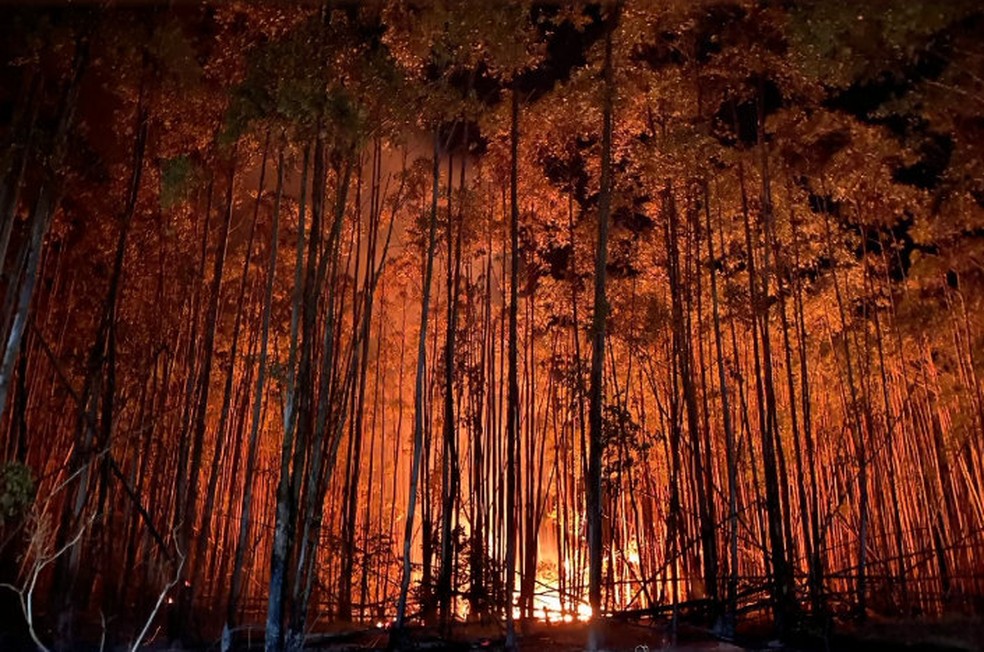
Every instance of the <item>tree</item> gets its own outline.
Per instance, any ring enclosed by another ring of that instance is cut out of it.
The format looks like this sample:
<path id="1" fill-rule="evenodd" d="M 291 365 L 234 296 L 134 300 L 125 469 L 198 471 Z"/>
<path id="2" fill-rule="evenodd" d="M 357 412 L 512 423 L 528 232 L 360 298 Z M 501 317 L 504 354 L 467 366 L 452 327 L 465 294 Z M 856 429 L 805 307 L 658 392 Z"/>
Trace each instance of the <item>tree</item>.
<path id="1" fill-rule="evenodd" d="M 613 34 L 618 24 L 621 3 L 616 3 L 608 18 L 605 35 L 603 76 L 604 86 L 600 189 L 598 215 L 598 236 L 595 261 L 594 306 L 592 321 L 592 352 L 590 376 L 590 390 L 588 488 L 588 536 L 590 563 L 589 576 L 589 596 L 592 613 L 592 627 L 589 633 L 588 649 L 595 650 L 601 646 L 599 626 L 601 616 L 602 546 L 603 497 L 602 492 L 602 459 L 604 454 L 602 430 L 602 401 L 604 390 L 604 368 L 606 324 L 608 309 L 606 293 L 607 249 L 613 185 L 611 166 L 612 132 L 614 93 L 612 54 Z"/>

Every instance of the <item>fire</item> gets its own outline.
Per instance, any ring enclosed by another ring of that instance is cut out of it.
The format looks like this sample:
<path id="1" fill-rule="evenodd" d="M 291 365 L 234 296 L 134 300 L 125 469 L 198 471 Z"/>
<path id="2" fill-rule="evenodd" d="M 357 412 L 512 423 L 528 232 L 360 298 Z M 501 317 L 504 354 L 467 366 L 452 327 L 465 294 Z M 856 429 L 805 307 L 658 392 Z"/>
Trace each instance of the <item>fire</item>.
<path id="1" fill-rule="evenodd" d="M 537 621 L 549 623 L 559 623 L 586 622 L 591 619 L 593 612 L 590 605 L 582 601 L 572 604 L 568 603 L 565 608 L 560 599 L 557 589 L 553 588 L 550 593 L 545 593 L 534 596 L 534 603 L 533 616 Z M 522 615 L 519 607 L 514 607 L 513 612 L 514 618 L 519 619 Z"/>

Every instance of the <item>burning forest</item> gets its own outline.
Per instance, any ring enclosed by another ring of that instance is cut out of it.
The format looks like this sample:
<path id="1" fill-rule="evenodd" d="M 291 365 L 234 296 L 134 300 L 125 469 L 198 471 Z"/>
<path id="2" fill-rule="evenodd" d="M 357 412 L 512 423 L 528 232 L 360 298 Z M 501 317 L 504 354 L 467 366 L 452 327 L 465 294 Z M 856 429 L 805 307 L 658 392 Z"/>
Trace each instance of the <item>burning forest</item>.
<path id="1" fill-rule="evenodd" d="M 376 0 L 364 2 L 25 3 L 0 9 L 0 644 L 5 649 L 413 649 L 425 645 L 549 648 L 544 631 L 573 636 L 572 650 L 674 645 L 685 630 L 739 644 L 752 639 L 817 650 L 877 622 L 925 629 L 956 620 L 979 632 L 984 598 L 984 44 L 984 9 L 964 0 L 496 2 Z"/>

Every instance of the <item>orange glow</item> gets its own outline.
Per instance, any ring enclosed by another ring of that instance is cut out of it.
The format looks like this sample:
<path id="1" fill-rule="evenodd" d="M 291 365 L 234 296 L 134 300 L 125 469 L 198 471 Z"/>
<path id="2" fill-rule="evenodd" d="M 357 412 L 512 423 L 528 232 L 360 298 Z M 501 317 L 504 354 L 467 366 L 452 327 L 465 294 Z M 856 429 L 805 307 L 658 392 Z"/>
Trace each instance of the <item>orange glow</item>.
<path id="1" fill-rule="evenodd" d="M 94 631 L 97 614 L 119 619 L 149 602 L 160 608 L 147 630 L 175 640 L 287 623 L 295 635 L 340 623 L 362 631 L 466 623 L 482 627 L 519 619 L 561 624 L 686 614 L 708 626 L 762 616 L 811 626 L 855 614 L 899 619 L 979 611 L 984 587 L 984 43 L 976 32 L 984 16 L 972 3 L 909 0 L 904 11 L 868 11 L 853 3 L 739 0 L 576 3 L 437 2 L 310 3 L 205 2 L 154 8 L 111 2 L 95 13 L 25 2 L 0 29 L 0 204 L 0 558 L 16 561 L 4 576 L 43 636 Z M 56 649 L 94 648 L 90 641 L 57 641 Z"/>

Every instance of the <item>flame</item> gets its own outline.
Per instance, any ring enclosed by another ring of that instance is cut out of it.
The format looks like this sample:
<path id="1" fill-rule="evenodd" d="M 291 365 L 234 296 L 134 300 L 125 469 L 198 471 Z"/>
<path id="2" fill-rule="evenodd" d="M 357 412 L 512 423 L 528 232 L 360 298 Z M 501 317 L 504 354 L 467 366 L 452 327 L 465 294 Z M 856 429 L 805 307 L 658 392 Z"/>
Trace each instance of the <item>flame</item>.
<path id="1" fill-rule="evenodd" d="M 555 588 L 552 591 L 534 596 L 534 602 L 533 615 L 536 620 L 548 623 L 560 623 L 585 622 L 591 619 L 593 612 L 591 606 L 584 602 L 579 602 L 575 605 L 568 603 L 565 609 Z M 519 607 L 514 607 L 513 612 L 514 618 L 519 619 L 522 615 Z"/>

